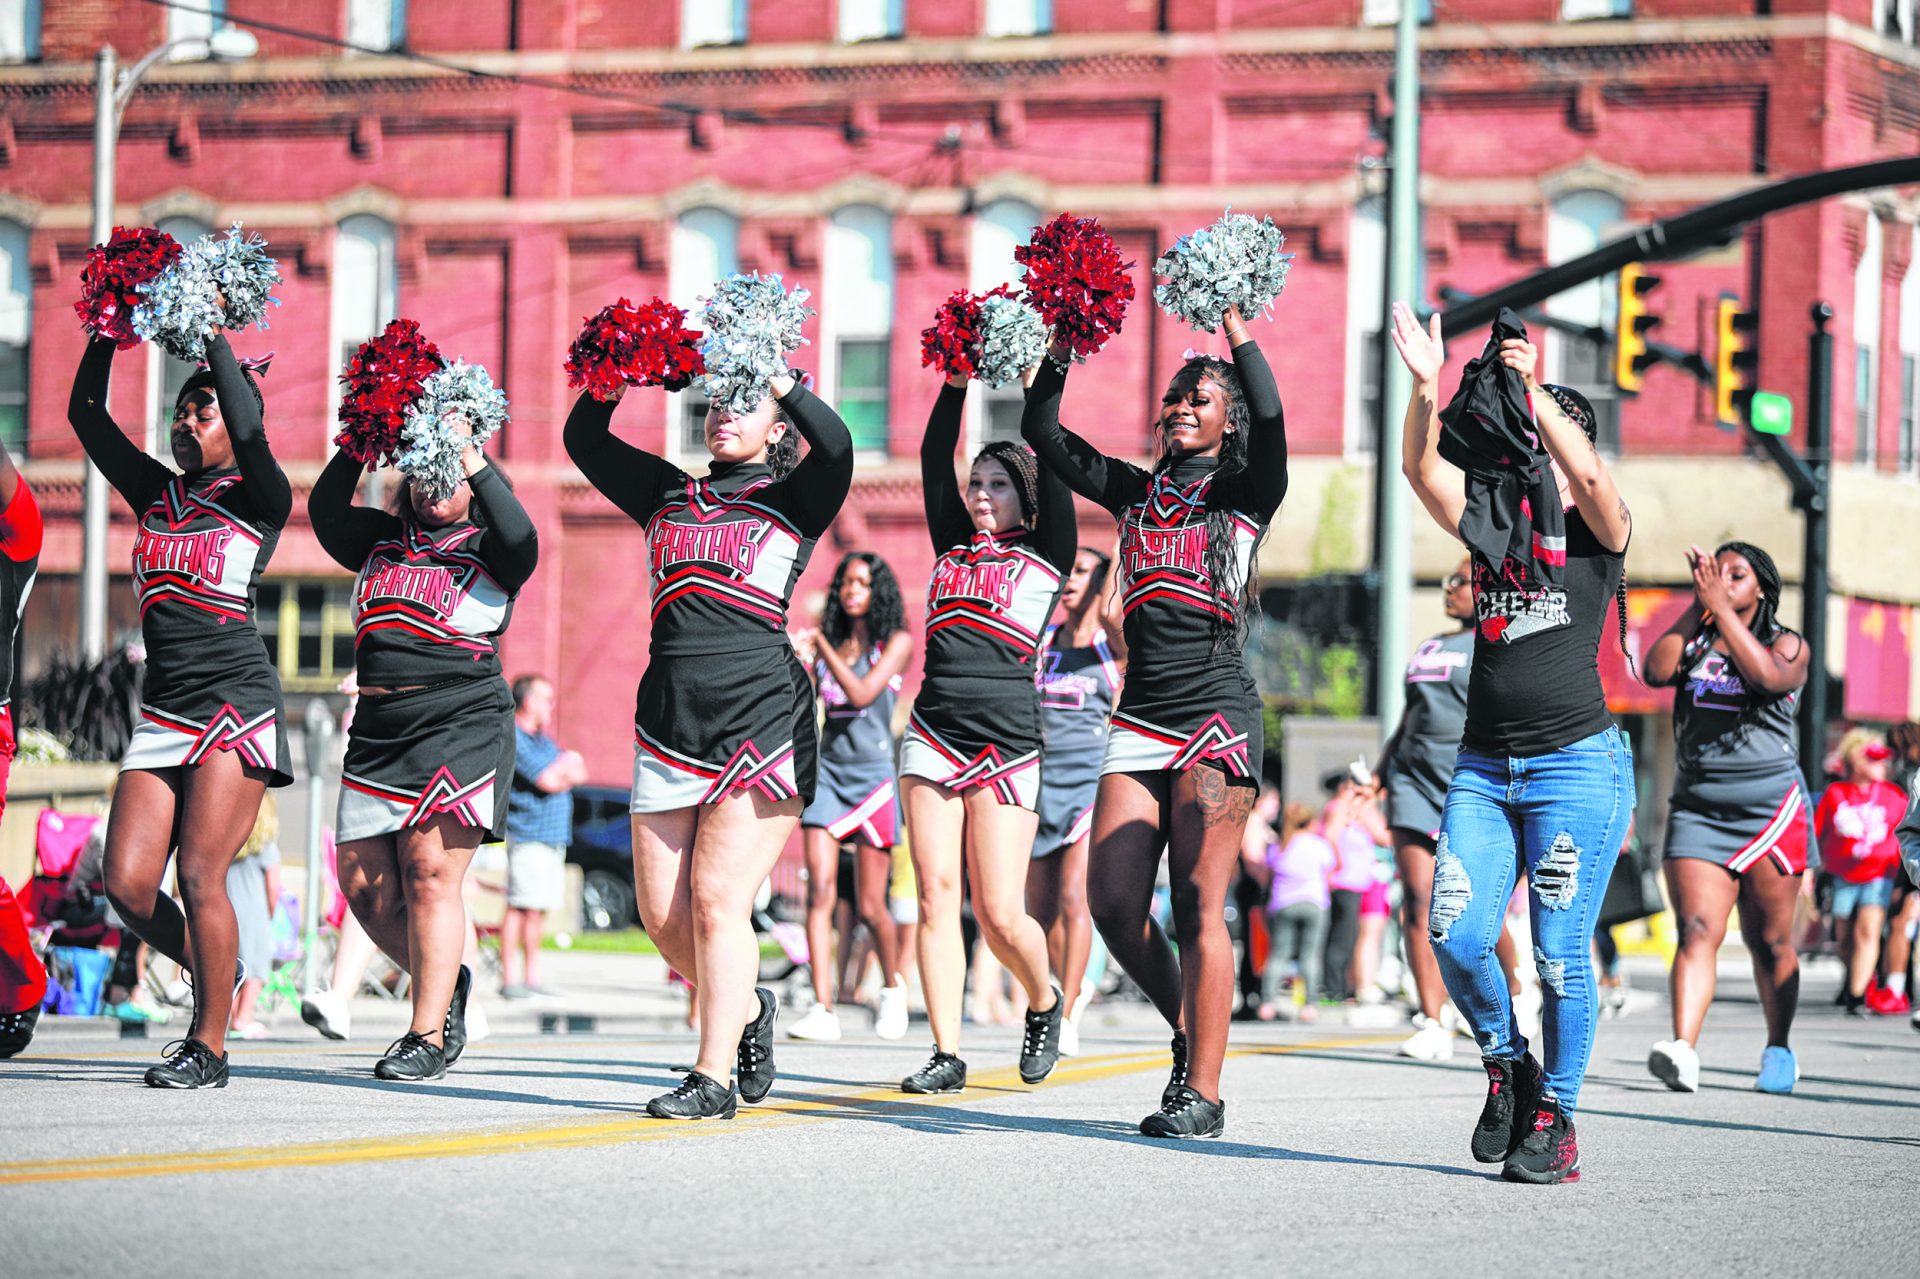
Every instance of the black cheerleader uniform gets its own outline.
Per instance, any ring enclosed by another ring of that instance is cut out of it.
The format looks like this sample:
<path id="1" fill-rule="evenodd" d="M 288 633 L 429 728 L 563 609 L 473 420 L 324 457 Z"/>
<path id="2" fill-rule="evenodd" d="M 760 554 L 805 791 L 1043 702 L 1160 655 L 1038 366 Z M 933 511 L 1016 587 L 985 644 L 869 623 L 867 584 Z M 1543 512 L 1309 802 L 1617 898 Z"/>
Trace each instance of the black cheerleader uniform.
<path id="1" fill-rule="evenodd" d="M 1255 785 L 1261 774 L 1263 753 L 1262 705 L 1241 648 L 1215 644 L 1215 619 L 1236 619 L 1258 540 L 1287 490 L 1287 447 L 1281 401 L 1270 368 L 1255 343 L 1236 346 L 1233 358 L 1250 418 L 1246 468 L 1222 477 L 1215 457 L 1182 456 L 1151 471 L 1105 455 L 1059 424 L 1059 408 L 1066 372 L 1052 361 L 1044 362 L 1027 397 L 1021 430 L 1050 472 L 1116 516 L 1120 531 L 1119 568 L 1129 662 L 1126 681 L 1114 714 L 1100 773 L 1183 771 L 1201 762 L 1218 766 L 1232 779 Z M 1227 580 L 1213 581 L 1207 562 L 1210 512 L 1226 512 L 1234 537 Z"/>
<path id="2" fill-rule="evenodd" d="M 903 679 L 896 673 L 868 706 L 854 707 L 824 661 L 816 659 L 815 674 L 824 714 L 816 794 L 801 817 L 801 826 L 824 828 L 837 841 L 853 840 L 876 849 L 892 849 L 898 842 L 899 816 L 894 768 L 895 744 L 891 722 Z M 855 673 L 864 675 L 882 658 L 882 645 L 873 645 L 852 662 Z"/>
<path id="3" fill-rule="evenodd" d="M 1111 715 L 1122 681 L 1120 667 L 1103 628 L 1095 632 L 1091 644 L 1081 647 L 1062 645 L 1061 627 L 1051 626 L 1043 639 L 1038 678 L 1044 735 L 1041 773 L 1040 816 L 1032 856 L 1041 859 L 1088 836 Z"/>
<path id="4" fill-rule="evenodd" d="M 82 360 L 69 404 L 69 418 L 88 456 L 140 519 L 132 556 L 132 580 L 140 608 L 146 663 L 138 721 L 121 770 L 156 770 L 200 764 L 215 750 L 232 751 L 246 766 L 270 773 L 269 786 L 283 787 L 293 782 L 283 726 L 284 702 L 276 665 L 255 624 L 257 586 L 291 511 L 291 488 L 270 450 L 258 405 L 224 335 L 214 335 L 207 347 L 215 394 L 238 465 L 179 475 L 132 444 L 105 407 L 114 346 L 110 340 L 92 339 Z"/>
<path id="5" fill-rule="evenodd" d="M 765 463 L 715 463 L 701 479 L 610 434 L 613 405 L 583 394 L 569 416 L 563 438 L 570 457 L 595 488 L 646 529 L 652 608 L 651 656 L 637 691 L 631 812 L 659 812 L 719 802 L 734 794 L 756 791 L 773 800 L 814 799 L 818 748 L 813 687 L 785 631 L 790 594 L 819 537 L 834 520 L 850 488 L 853 465 L 852 435 L 832 409 L 798 384 L 779 403 L 810 448 L 793 473 L 778 481 Z"/>
<path id="6" fill-rule="evenodd" d="M 1034 530 L 1020 527 L 992 534 L 975 528 L 957 484 L 953 463 L 961 427 L 966 388 L 947 385 L 936 402 L 921 448 L 923 496 L 936 559 L 930 581 L 922 688 L 911 714 L 901 752 L 901 775 L 921 777 L 956 791 L 985 787 L 1001 803 L 1035 810 L 1039 794 L 1042 735 L 1035 655 L 1077 550 L 1077 525 L 1070 492 L 1042 466 Z"/>
<path id="7" fill-rule="evenodd" d="M 363 686 L 347 741 L 336 827 L 339 842 L 390 834 L 445 813 L 495 840 L 503 838 L 515 745 L 513 700 L 502 673 L 496 642 L 510 621 L 514 599 L 538 563 L 537 536 L 525 511 L 494 467 L 485 466 L 468 479 L 475 519 L 437 528 L 422 527 L 410 513 L 402 517 L 351 503 L 362 465 L 343 453 L 334 455 L 313 488 L 308 507 L 316 538 L 332 559 L 358 574 L 352 597 L 357 681 Z"/>
<path id="8" fill-rule="evenodd" d="M 1446 798 L 1464 730 L 1476 637 L 1476 629 L 1468 627 L 1424 640 L 1407 665 L 1405 679 L 1405 712 L 1383 770 L 1388 799 L 1387 812 L 1390 825 L 1437 840 Z"/>

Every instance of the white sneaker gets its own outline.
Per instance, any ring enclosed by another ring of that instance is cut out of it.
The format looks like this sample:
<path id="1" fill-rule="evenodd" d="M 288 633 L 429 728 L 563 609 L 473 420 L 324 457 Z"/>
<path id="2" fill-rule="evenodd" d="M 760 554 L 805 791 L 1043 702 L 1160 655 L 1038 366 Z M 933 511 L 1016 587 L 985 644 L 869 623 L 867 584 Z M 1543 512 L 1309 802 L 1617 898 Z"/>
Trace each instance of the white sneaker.
<path id="1" fill-rule="evenodd" d="M 1699 1058 L 1696 1050 L 1684 1040 L 1675 1039 L 1656 1043 L 1650 1051 L 1647 1064 L 1649 1072 L 1666 1084 L 1669 1089 L 1682 1092 L 1697 1092 L 1699 1079 Z"/>
<path id="2" fill-rule="evenodd" d="M 831 1008 L 817 1003 L 787 1030 L 788 1037 L 795 1040 L 818 1041 L 838 1041 L 843 1037 L 837 1013 Z"/>
<path id="3" fill-rule="evenodd" d="M 1423 1061 L 1449 1061 L 1454 1055 L 1454 1039 L 1452 1034 L 1439 1020 L 1428 1020 L 1410 1037 L 1398 1046 L 1400 1055 Z"/>
<path id="4" fill-rule="evenodd" d="M 483 1008 L 478 1002 L 470 997 L 466 1007 L 464 1017 L 467 1043 L 472 1044 L 485 1040 L 490 1034 L 490 1026 Z"/>
<path id="5" fill-rule="evenodd" d="M 1754 1090 L 1772 1094 L 1786 1095 L 1791 1093 L 1799 1077 L 1796 1056 L 1790 1048 L 1769 1045 L 1763 1052 L 1760 1070 L 1754 1085 Z"/>
<path id="6" fill-rule="evenodd" d="M 886 1040 L 899 1040 L 906 1034 L 909 1022 L 906 987 L 903 982 L 892 986 L 882 987 L 878 993 L 873 1032 L 880 1038 Z"/>
<path id="7" fill-rule="evenodd" d="M 1058 1055 L 1063 1058 L 1078 1057 L 1080 1049 L 1078 1027 L 1072 1020 L 1063 1018 L 1060 1024 L 1058 1038 Z"/>
<path id="8" fill-rule="evenodd" d="M 1363 1006 L 1379 1005 L 1386 1002 L 1386 994 L 1380 985 L 1370 985 L 1356 993 L 1356 1004 Z"/>
<path id="9" fill-rule="evenodd" d="M 328 1039 L 343 1040 L 349 1038 L 351 1018 L 348 1001 L 334 991 L 318 991 L 301 1002 L 301 1016 L 303 1021 Z"/>

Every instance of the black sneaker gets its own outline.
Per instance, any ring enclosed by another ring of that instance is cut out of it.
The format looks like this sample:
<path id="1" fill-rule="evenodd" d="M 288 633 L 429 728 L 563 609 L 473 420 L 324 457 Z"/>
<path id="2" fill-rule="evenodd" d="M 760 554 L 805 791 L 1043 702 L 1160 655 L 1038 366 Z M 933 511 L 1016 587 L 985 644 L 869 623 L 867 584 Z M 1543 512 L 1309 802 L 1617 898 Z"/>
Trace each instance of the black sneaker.
<path id="1" fill-rule="evenodd" d="M 1539 1067 L 1529 1052 L 1518 1060 L 1482 1058 L 1489 1080 L 1488 1096 L 1471 1139 L 1472 1158 L 1481 1163 L 1499 1163 L 1514 1151 L 1525 1134 L 1525 1125 L 1538 1100 L 1540 1077 Z"/>
<path id="2" fill-rule="evenodd" d="M 928 1063 L 902 1081 L 901 1087 L 904 1092 L 915 1094 L 934 1094 L 957 1093 L 965 1088 L 967 1076 L 966 1064 L 956 1055 L 940 1052 L 937 1048 Z"/>
<path id="3" fill-rule="evenodd" d="M 144 1081 L 147 1086 L 158 1088 L 195 1089 L 208 1087 L 225 1088 L 229 1080 L 228 1060 L 225 1055 L 215 1056 L 207 1045 L 194 1038 L 188 1038 L 168 1045 L 163 1052 L 166 1060 L 144 1072 Z"/>
<path id="4" fill-rule="evenodd" d="M 1163 1107 L 1171 1103 L 1177 1098 L 1179 1090 L 1185 1086 L 1188 1075 L 1188 1040 L 1184 1031 L 1176 1031 L 1172 1039 L 1172 1067 L 1169 1079 L 1163 1091 L 1162 1098 Z"/>
<path id="5" fill-rule="evenodd" d="M 467 1040 L 465 1018 L 466 1006 L 472 982 L 471 970 L 464 964 L 460 966 L 443 1030 L 445 1066 L 450 1067 L 456 1063 L 464 1050 Z"/>
<path id="6" fill-rule="evenodd" d="M 1055 1000 L 1053 1006 L 1045 1012 L 1027 1011 L 1025 1018 L 1025 1028 L 1019 1070 L 1022 1080 L 1030 1085 L 1044 1081 L 1058 1063 L 1060 1029 L 1065 1009 L 1064 999 L 1058 987 L 1054 987 Z"/>
<path id="7" fill-rule="evenodd" d="M 1843 991 L 1842 1007 L 1844 1015 L 1851 1017 L 1865 1017 L 1868 1013 L 1864 996 L 1855 995 L 1850 992 Z"/>
<path id="8" fill-rule="evenodd" d="M 651 1100 L 646 1107 L 648 1115 L 662 1119 L 692 1120 L 717 1118 L 732 1119 L 737 1115 L 737 1104 L 740 1094 L 734 1087 L 722 1084 L 697 1071 L 690 1071 L 678 1087 Z"/>
<path id="9" fill-rule="evenodd" d="M 1139 1126 L 1144 1135 L 1157 1138 L 1213 1138 L 1224 1134 L 1224 1101 L 1210 1101 L 1191 1087 L 1181 1084 L 1172 1087 L 1160 1110 L 1142 1120 Z"/>
<path id="10" fill-rule="evenodd" d="M 1544 1097 L 1537 1102 L 1533 1110 L 1531 1125 L 1514 1151 L 1506 1159 L 1502 1174 L 1505 1180 L 1535 1184 L 1549 1184 L 1577 1181 L 1579 1177 L 1579 1157 L 1574 1124 L 1555 1098 Z"/>
<path id="11" fill-rule="evenodd" d="M 16 1056 L 27 1047 L 33 1035 L 43 1007 L 37 1004 L 22 1012 L 0 1017 L 0 1060 Z"/>
<path id="12" fill-rule="evenodd" d="M 771 990 L 756 987 L 755 992 L 761 1004 L 760 1014 L 745 1027 L 738 1044 L 735 1070 L 740 1100 L 755 1105 L 768 1095 L 776 1079 L 776 1072 L 772 1054 L 778 999 Z"/>
<path id="13" fill-rule="evenodd" d="M 391 1081 L 422 1081 L 445 1077 L 447 1063 L 446 1052 L 419 1033 L 409 1031 L 389 1047 L 387 1055 L 377 1062 L 374 1069 L 375 1078 Z"/>

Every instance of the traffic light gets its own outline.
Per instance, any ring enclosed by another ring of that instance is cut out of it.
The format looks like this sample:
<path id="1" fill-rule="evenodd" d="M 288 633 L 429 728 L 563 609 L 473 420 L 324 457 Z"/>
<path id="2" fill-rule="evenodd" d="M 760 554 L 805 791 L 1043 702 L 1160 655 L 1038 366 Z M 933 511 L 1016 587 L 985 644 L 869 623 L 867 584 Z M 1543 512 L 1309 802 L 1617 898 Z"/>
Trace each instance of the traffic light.
<path id="1" fill-rule="evenodd" d="M 1737 429 L 1742 423 L 1755 390 L 1758 358 L 1755 340 L 1758 324 L 1757 313 L 1741 310 L 1738 298 L 1723 294 L 1716 305 L 1716 344 L 1714 356 L 1714 398 L 1716 421 L 1723 426 Z"/>
<path id="2" fill-rule="evenodd" d="M 1648 313 L 1647 297 L 1661 282 L 1660 277 L 1648 274 L 1640 263 L 1629 263 L 1618 272 L 1618 297 L 1616 330 L 1615 381 L 1620 391 L 1633 395 L 1641 390 L 1644 372 L 1656 359 L 1648 350 L 1647 333 L 1661 323 L 1661 317 Z"/>

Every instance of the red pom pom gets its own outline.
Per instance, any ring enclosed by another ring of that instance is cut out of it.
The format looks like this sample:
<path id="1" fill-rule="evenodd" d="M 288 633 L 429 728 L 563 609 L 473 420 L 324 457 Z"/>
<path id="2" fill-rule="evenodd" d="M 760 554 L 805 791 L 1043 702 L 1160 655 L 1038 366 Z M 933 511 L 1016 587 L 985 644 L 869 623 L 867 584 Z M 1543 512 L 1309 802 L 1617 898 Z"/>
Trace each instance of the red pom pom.
<path id="1" fill-rule="evenodd" d="M 141 341 L 132 329 L 133 312 L 140 299 L 138 286 L 157 277 L 182 256 L 182 247 L 168 234 L 154 228 L 115 228 L 107 244 L 90 248 L 81 276 L 82 297 L 74 306 L 87 332 L 113 340 L 119 349 L 129 349 Z"/>
<path id="2" fill-rule="evenodd" d="M 981 319 L 981 297 L 963 290 L 953 293 L 937 311 L 933 324 L 922 331 L 922 367 L 936 367 L 949 376 L 970 377 L 975 374 Z"/>
<path id="3" fill-rule="evenodd" d="M 702 334 L 685 326 L 686 311 L 657 297 L 637 307 L 624 297 L 585 320 L 583 330 L 571 345 L 565 365 L 570 389 L 582 389 L 601 401 L 613 400 L 625 385 L 658 386 L 678 392 L 706 371 L 700 345 Z"/>
<path id="4" fill-rule="evenodd" d="M 1025 282 L 1027 297 L 1054 331 L 1055 340 L 1082 357 L 1098 351 L 1109 338 L 1120 331 L 1128 305 L 1134 297 L 1134 284 L 1128 272 L 1134 264 L 1123 260 L 1113 239 L 1095 219 L 1062 214 L 1049 224 L 1036 228 L 1029 244 L 1015 249 L 1015 259 L 1026 267 Z"/>
<path id="5" fill-rule="evenodd" d="M 407 411 L 422 392 L 424 380 L 445 366 L 436 345 L 423 336 L 416 321 L 397 318 L 378 336 L 363 343 L 351 359 L 340 379 L 344 389 L 338 415 L 343 428 L 334 438 L 341 450 L 367 467 L 391 461 L 401 448 L 400 436 Z"/>

